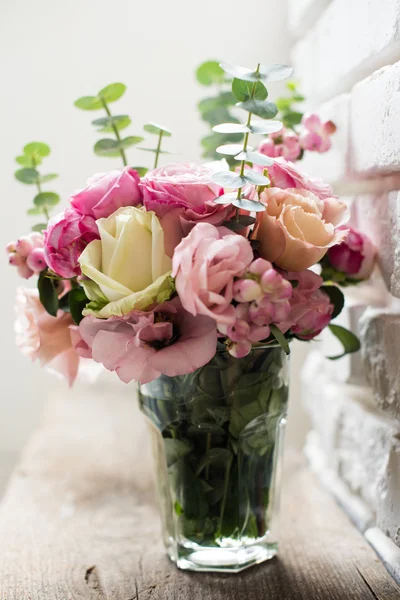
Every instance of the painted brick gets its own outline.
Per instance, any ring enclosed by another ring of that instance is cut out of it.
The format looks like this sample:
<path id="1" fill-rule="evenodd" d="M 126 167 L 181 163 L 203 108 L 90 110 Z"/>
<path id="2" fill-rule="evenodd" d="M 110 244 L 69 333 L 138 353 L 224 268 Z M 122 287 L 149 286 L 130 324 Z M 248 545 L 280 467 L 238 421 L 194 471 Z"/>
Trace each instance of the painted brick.
<path id="1" fill-rule="evenodd" d="M 400 314 L 370 309 L 367 309 L 360 322 L 360 334 L 362 345 L 362 354 L 367 378 L 372 388 L 376 404 L 386 414 L 400 421 L 400 364 L 399 360 L 400 350 Z"/>
<path id="2" fill-rule="evenodd" d="M 301 79 L 307 73 L 303 89 L 315 102 L 333 97 L 338 93 L 350 90 L 356 82 L 382 67 L 399 59 L 400 53 L 400 0 L 385 0 L 383 8 L 381 0 L 333 0 L 318 20 L 312 30 L 293 48 L 293 62 L 296 68 L 296 76 Z M 307 51 L 304 46 L 310 47 Z"/>
<path id="3" fill-rule="evenodd" d="M 395 296 L 400 297 L 400 194 L 397 190 L 392 192 L 376 195 L 366 195 L 358 196 L 354 201 L 352 207 L 352 216 L 358 228 L 368 234 L 375 244 L 378 250 L 378 260 L 381 271 L 389 291 Z"/>
<path id="4" fill-rule="evenodd" d="M 331 0 L 289 0 L 289 4 L 288 8 L 289 14 L 288 23 L 290 32 L 296 37 L 303 36 L 305 31 L 310 28 L 328 5 Z"/>

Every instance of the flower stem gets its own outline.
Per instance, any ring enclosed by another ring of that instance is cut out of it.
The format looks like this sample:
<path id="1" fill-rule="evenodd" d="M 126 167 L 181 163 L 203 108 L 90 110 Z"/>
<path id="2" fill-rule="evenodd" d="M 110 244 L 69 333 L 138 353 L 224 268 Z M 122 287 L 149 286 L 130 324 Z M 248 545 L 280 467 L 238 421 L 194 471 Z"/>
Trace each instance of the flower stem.
<path id="1" fill-rule="evenodd" d="M 243 147 L 242 152 L 246 152 L 248 144 L 249 136 L 249 132 L 246 132 L 244 138 Z M 253 82 L 251 93 L 250 95 L 250 99 L 254 99 L 256 88 L 257 82 Z M 242 178 L 244 174 L 245 164 L 246 160 L 241 160 L 240 175 Z M 249 127 L 251 123 L 252 112 L 249 112 L 247 121 L 245 126 Z M 236 206 L 235 220 L 239 223 L 239 216 L 240 208 Z M 237 199 L 241 199 L 242 187 L 240 187 L 237 192 Z M 257 65 L 256 74 L 259 74 L 260 63 Z"/>
<path id="2" fill-rule="evenodd" d="M 162 139 L 163 135 L 163 131 L 161 130 L 160 129 L 159 135 L 157 149 L 156 147 L 155 159 L 154 168 L 157 168 L 158 164 L 159 156 L 160 155 Z"/>
<path id="3" fill-rule="evenodd" d="M 112 122 L 111 126 L 118 142 L 121 143 L 121 138 L 119 134 L 118 129 L 113 122 Z M 112 118 L 112 115 L 106 102 L 102 97 L 101 101 L 108 117 Z M 121 155 L 124 166 L 127 166 L 127 161 L 124 149 L 120 146 L 119 151 Z"/>
<path id="4" fill-rule="evenodd" d="M 42 208 L 44 214 L 47 221 L 48 222 L 50 218 L 50 215 L 48 209 L 46 205 L 43 205 Z M 37 180 L 36 179 L 36 184 L 38 191 L 39 194 L 42 193 L 39 176 Z M 36 166 L 33 167 L 36 168 Z"/>
<path id="5" fill-rule="evenodd" d="M 225 509 L 227 496 L 231 465 L 232 463 L 232 457 L 230 457 L 227 464 L 225 472 L 224 487 L 223 496 L 221 501 L 219 525 L 216 538 L 222 536 L 222 528 Z"/>

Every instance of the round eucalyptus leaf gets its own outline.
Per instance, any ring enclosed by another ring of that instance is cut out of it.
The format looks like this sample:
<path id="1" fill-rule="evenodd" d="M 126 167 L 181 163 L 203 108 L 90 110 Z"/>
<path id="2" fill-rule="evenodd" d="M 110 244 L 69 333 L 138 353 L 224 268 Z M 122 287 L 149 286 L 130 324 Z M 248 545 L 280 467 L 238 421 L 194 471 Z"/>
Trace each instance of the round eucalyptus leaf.
<path id="1" fill-rule="evenodd" d="M 155 148 L 138 147 L 138 150 L 149 152 L 157 153 L 162 154 L 168 155 L 166 154 L 171 154 L 170 152 L 163 150 L 158 150 Z"/>
<path id="2" fill-rule="evenodd" d="M 250 99 L 244 102 L 239 102 L 236 106 L 245 110 L 262 118 L 267 119 L 271 119 L 277 115 L 278 111 L 277 106 L 273 103 L 268 101 L 264 101 L 255 99 Z"/>
<path id="3" fill-rule="evenodd" d="M 42 142 L 31 142 L 27 144 L 26 144 L 23 149 L 24 154 L 29 156 L 32 155 L 38 155 L 41 157 L 45 157 L 49 155 L 50 153 L 50 147 L 46 144 Z"/>
<path id="4" fill-rule="evenodd" d="M 216 204 L 220 204 L 225 205 L 230 204 L 234 201 L 233 200 L 237 198 L 237 193 L 235 192 L 228 192 L 214 199 L 213 202 Z"/>
<path id="5" fill-rule="evenodd" d="M 212 181 L 215 183 L 224 187 L 235 189 L 239 188 L 246 184 L 246 179 L 238 174 L 234 172 L 230 171 L 221 171 L 223 172 L 214 173 L 212 176 Z"/>
<path id="6" fill-rule="evenodd" d="M 241 152 L 243 148 L 243 144 L 226 144 L 220 146 L 216 148 L 216 152 L 220 154 L 231 156 L 235 156 L 238 152 Z"/>
<path id="7" fill-rule="evenodd" d="M 202 120 L 206 121 L 211 127 L 218 125 L 225 122 L 234 123 L 241 123 L 237 118 L 232 116 L 227 108 L 223 106 L 221 106 L 213 110 L 206 112 L 201 115 Z"/>
<path id="8" fill-rule="evenodd" d="M 221 68 L 227 73 L 234 78 L 246 81 L 253 82 L 257 82 L 260 78 L 260 77 L 255 70 L 251 70 L 247 68 L 223 62 L 224 63 L 220 63 Z"/>
<path id="9" fill-rule="evenodd" d="M 118 147 L 121 148 L 127 148 L 142 142 L 144 138 L 140 136 L 128 136 L 120 141 L 119 143 L 118 141 Z"/>
<path id="10" fill-rule="evenodd" d="M 279 64 L 272 64 L 274 65 L 266 66 L 262 65 L 259 70 L 260 78 L 268 82 L 277 82 L 286 79 L 291 76 L 293 72 L 293 68 L 287 65 Z"/>
<path id="11" fill-rule="evenodd" d="M 235 157 L 238 160 L 242 160 L 256 164 L 262 166 L 270 166 L 274 163 L 273 159 L 263 154 L 256 152 L 252 152 L 249 148 L 245 152 L 243 151 Z"/>
<path id="12" fill-rule="evenodd" d="M 114 83 L 105 87 L 98 92 L 98 97 L 109 103 L 113 102 L 117 100 L 124 94 L 126 90 L 126 86 L 121 83 Z"/>
<path id="13" fill-rule="evenodd" d="M 41 192 L 35 196 L 33 200 L 34 204 L 38 207 L 49 206 L 53 206 L 57 205 L 60 201 L 60 199 L 59 195 L 53 192 Z"/>
<path id="14" fill-rule="evenodd" d="M 240 209 L 242 209 L 251 212 L 262 212 L 266 210 L 266 208 L 262 203 L 244 198 L 238 199 L 237 197 L 232 203 L 232 205 Z"/>
<path id="15" fill-rule="evenodd" d="M 264 100 L 268 97 L 268 92 L 265 86 L 261 81 L 257 81 L 255 85 L 254 94 L 253 94 L 253 83 L 245 81 L 235 78 L 232 83 L 232 91 L 237 100 L 241 102 L 247 101 L 251 98 L 252 94 L 255 99 L 260 100 Z"/>
<path id="16" fill-rule="evenodd" d="M 243 124 L 237 123 L 222 123 L 224 124 L 220 124 L 213 127 L 213 131 L 217 133 L 244 133 L 249 132 L 252 130 L 250 128 Z"/>
<path id="17" fill-rule="evenodd" d="M 247 182 L 248 182 L 255 185 L 269 185 L 270 183 L 270 179 L 260 173 L 250 170 L 246 170 L 244 176 Z"/>
<path id="18" fill-rule="evenodd" d="M 30 216 L 35 216 L 42 215 L 43 213 L 42 208 L 37 206 L 27 210 L 27 214 Z"/>
<path id="19" fill-rule="evenodd" d="M 31 230 L 34 232 L 38 232 L 42 233 L 47 227 L 47 224 L 45 223 L 40 223 L 33 226 L 32 226 Z"/>
<path id="20" fill-rule="evenodd" d="M 251 133 L 262 135 L 277 132 L 282 129 L 282 122 L 273 120 L 268 121 L 264 122 L 259 121 L 255 121 L 251 122 L 250 129 Z"/>
<path id="21" fill-rule="evenodd" d="M 203 63 L 197 68 L 196 75 L 197 81 L 201 84 L 205 86 L 210 86 L 214 84 L 218 84 L 223 83 L 224 79 L 224 71 L 219 64 L 218 61 L 211 60 Z"/>
<path id="22" fill-rule="evenodd" d="M 94 146 L 94 152 L 98 155 L 102 156 L 107 155 L 111 152 L 115 152 L 119 150 L 118 141 L 113 139 L 107 138 L 99 139 Z"/>
<path id="23" fill-rule="evenodd" d="M 114 126 L 118 131 L 127 128 L 131 123 L 131 118 L 127 115 L 117 115 L 109 117 L 108 116 L 93 120 L 92 125 L 100 128 L 99 131 L 104 132 L 110 132 L 114 131 Z"/>
<path id="24" fill-rule="evenodd" d="M 37 183 L 39 176 L 39 174 L 37 170 L 33 168 L 21 168 L 23 169 L 18 169 L 14 174 L 16 179 L 21 182 L 25 184 L 33 184 Z"/>
<path id="25" fill-rule="evenodd" d="M 75 106 L 83 110 L 96 110 L 104 108 L 104 106 L 100 99 L 96 96 L 85 96 L 76 100 L 74 103 Z"/>
<path id="26" fill-rule="evenodd" d="M 53 180 L 59 177 L 59 175 L 54 173 L 49 174 L 41 175 L 39 177 L 39 183 L 45 183 L 49 181 Z"/>
<path id="27" fill-rule="evenodd" d="M 292 126 L 300 124 L 302 120 L 303 114 L 303 113 L 296 111 L 291 111 L 287 113 L 282 117 L 283 122 L 286 127 L 292 127 Z"/>
<path id="28" fill-rule="evenodd" d="M 22 155 L 21 156 L 17 156 L 15 159 L 18 164 L 24 167 L 32 168 L 32 159 L 30 156 Z M 36 160 L 36 165 L 40 164 L 41 161 L 37 162 Z"/>
<path id="29" fill-rule="evenodd" d="M 132 169 L 136 171 L 140 177 L 141 177 L 145 176 L 149 169 L 145 167 L 135 166 L 133 166 Z"/>
<path id="30" fill-rule="evenodd" d="M 149 122 L 148 124 L 144 125 L 143 129 L 147 132 L 153 134 L 159 135 L 161 131 L 162 132 L 164 137 L 169 137 L 173 134 L 172 133 L 169 129 L 165 128 L 165 127 L 153 122 Z"/>

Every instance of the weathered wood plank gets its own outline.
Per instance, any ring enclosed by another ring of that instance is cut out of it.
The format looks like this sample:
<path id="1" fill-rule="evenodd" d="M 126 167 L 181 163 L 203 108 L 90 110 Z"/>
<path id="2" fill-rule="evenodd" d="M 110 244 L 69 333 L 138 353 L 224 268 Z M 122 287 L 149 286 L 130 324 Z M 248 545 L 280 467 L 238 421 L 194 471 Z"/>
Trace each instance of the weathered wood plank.
<path id="1" fill-rule="evenodd" d="M 149 445 L 133 395 L 125 392 L 118 397 L 113 388 L 105 386 L 99 398 L 87 397 L 73 401 L 61 397 L 52 402 L 44 422 L 30 443 L 10 484 L 0 509 L 0 600 L 243 600 L 293 600 L 399 600 L 400 591 L 360 533 L 354 528 L 326 491 L 322 490 L 300 458 L 288 454 L 282 508 L 282 540 L 279 558 L 238 575 L 191 574 L 178 571 L 165 556 L 161 541 L 159 521 L 149 477 Z"/>

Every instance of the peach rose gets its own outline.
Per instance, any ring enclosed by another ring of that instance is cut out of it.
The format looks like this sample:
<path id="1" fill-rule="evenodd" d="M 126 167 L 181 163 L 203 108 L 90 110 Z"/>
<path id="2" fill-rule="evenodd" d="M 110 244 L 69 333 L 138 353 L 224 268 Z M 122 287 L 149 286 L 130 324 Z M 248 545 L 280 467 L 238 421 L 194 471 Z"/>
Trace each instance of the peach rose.
<path id="1" fill-rule="evenodd" d="M 262 257 L 274 263 L 283 270 L 298 271 L 306 269 L 318 262 L 325 254 L 330 247 L 341 242 L 346 236 L 347 230 L 335 231 L 334 225 L 323 218 L 324 202 L 311 192 L 306 190 L 291 188 L 283 190 L 279 188 L 268 188 L 261 194 L 260 199 L 266 206 L 266 210 L 257 214 L 257 220 L 252 238 L 259 241 L 261 245 L 259 251 Z"/>
<path id="2" fill-rule="evenodd" d="M 29 356 L 33 360 L 37 360 L 49 370 L 54 371 L 66 379 L 71 387 L 77 375 L 80 359 L 72 345 L 70 330 L 73 321 L 70 314 L 59 310 L 56 317 L 49 315 L 41 304 L 37 290 L 20 288 L 17 290 L 16 307 L 17 317 L 15 325 L 17 346 L 24 355 Z"/>

